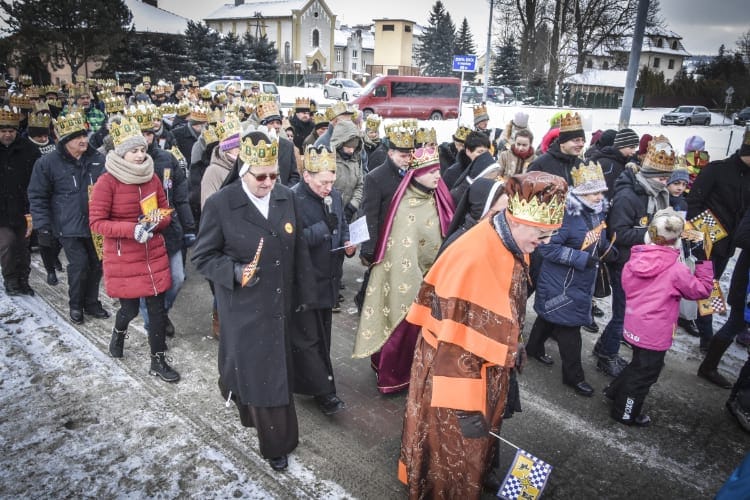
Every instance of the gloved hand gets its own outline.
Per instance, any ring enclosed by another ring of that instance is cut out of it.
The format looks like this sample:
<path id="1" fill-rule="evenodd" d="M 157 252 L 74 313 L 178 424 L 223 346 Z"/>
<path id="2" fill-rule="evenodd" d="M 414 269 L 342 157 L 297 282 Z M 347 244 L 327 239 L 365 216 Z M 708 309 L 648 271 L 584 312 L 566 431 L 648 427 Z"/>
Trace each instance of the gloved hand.
<path id="1" fill-rule="evenodd" d="M 39 230 L 37 233 L 37 240 L 40 247 L 53 247 L 55 244 L 55 239 L 56 239 L 50 230 L 44 229 L 46 230 Z"/>
<path id="2" fill-rule="evenodd" d="M 345 218 L 347 221 L 351 221 L 353 217 L 356 213 L 357 212 L 357 208 L 352 205 L 351 203 L 347 203 L 347 204 L 344 208 L 344 212 Z"/>
<path id="3" fill-rule="evenodd" d="M 525 345 L 523 343 L 519 343 L 517 349 L 517 353 L 515 367 L 519 374 L 522 374 L 527 362 L 527 353 L 525 349 Z"/>
<path id="4" fill-rule="evenodd" d="M 366 267 L 369 267 L 371 264 L 371 259 L 366 256 L 365 256 L 360 253 L 360 260 L 362 265 Z"/>
<path id="5" fill-rule="evenodd" d="M 592 255 L 589 255 L 586 263 L 586 267 L 589 268 L 595 267 L 599 260 L 598 258 Z"/>
<path id="6" fill-rule="evenodd" d="M 338 218 L 336 214 L 328 213 L 330 214 L 326 214 L 326 219 L 323 221 L 327 224 L 326 225 L 331 233 L 338 229 Z"/>
<path id="7" fill-rule="evenodd" d="M 242 286 L 243 275 L 245 267 L 249 264 L 245 264 L 236 262 L 233 267 L 234 277 L 235 282 L 241 286 Z M 245 286 L 246 289 L 254 285 L 259 281 L 259 277 L 260 267 L 257 267 L 253 276 L 250 280 Z"/>
<path id="8" fill-rule="evenodd" d="M 185 248 L 189 248 L 194 245 L 194 244 L 196 240 L 196 235 L 192 233 L 185 233 L 183 237 L 183 244 Z"/>
<path id="9" fill-rule="evenodd" d="M 464 437 L 473 439 L 485 437 L 488 435 L 488 428 L 483 415 L 479 412 L 474 412 L 456 411 L 457 418 L 459 426 Z"/>
<path id="10" fill-rule="evenodd" d="M 153 228 L 153 226 L 142 223 L 137 223 L 134 228 L 134 238 L 138 243 L 144 244 L 153 237 L 153 233 L 151 231 Z"/>

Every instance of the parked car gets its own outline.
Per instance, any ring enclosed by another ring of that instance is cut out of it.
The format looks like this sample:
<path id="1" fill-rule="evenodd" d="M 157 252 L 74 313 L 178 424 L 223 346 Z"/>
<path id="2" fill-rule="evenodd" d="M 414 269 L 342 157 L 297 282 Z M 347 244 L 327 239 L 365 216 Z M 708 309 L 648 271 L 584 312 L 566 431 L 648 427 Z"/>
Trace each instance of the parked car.
<path id="1" fill-rule="evenodd" d="M 484 101 L 483 88 L 478 86 L 468 86 L 464 85 L 462 92 L 462 101 L 465 103 L 472 103 L 470 104 L 480 103 Z"/>
<path id="2" fill-rule="evenodd" d="M 460 79 L 452 77 L 433 77 L 385 75 L 373 79 L 363 91 L 361 96 L 352 101 L 362 112 L 365 117 L 372 113 L 376 113 L 385 118 L 409 118 L 438 120 L 458 118 Z"/>
<path id="3" fill-rule="evenodd" d="M 324 86 L 323 94 L 325 98 L 332 99 L 338 99 L 346 101 L 359 97 L 362 93 L 363 89 L 360 84 L 353 80 L 341 78 L 333 78 L 328 80 Z"/>
<path id="4" fill-rule="evenodd" d="M 489 86 L 488 89 L 488 100 L 498 103 L 504 103 L 509 102 L 514 100 L 514 93 L 509 87 L 501 86 Z"/>
<path id="5" fill-rule="evenodd" d="M 232 77 L 226 77 L 222 79 L 212 81 L 202 87 L 202 88 L 211 90 L 212 95 L 215 94 L 218 86 L 222 86 L 225 88 L 230 84 L 241 91 L 250 90 L 255 83 L 260 87 L 260 93 L 272 94 L 275 95 L 276 101 L 280 106 L 280 96 L 277 86 L 272 82 L 252 80 L 244 80 Z"/>
<path id="6" fill-rule="evenodd" d="M 750 122 L 750 107 L 748 107 L 743 109 L 737 113 L 733 115 L 733 121 L 735 125 L 744 126 Z"/>
<path id="7" fill-rule="evenodd" d="M 661 119 L 661 125 L 684 125 L 688 126 L 694 124 L 710 125 L 711 119 L 711 114 L 709 110 L 702 106 L 678 106 L 678 107 L 663 115 Z"/>

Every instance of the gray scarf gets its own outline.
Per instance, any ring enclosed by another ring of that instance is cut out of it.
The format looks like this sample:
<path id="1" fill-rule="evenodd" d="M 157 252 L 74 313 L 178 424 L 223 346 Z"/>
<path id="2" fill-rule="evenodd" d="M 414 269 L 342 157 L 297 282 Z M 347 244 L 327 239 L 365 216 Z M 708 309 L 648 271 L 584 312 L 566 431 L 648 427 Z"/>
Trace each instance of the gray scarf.
<path id="1" fill-rule="evenodd" d="M 640 172 L 636 174 L 636 180 L 644 189 L 648 195 L 647 214 L 652 215 L 657 211 L 669 207 L 669 193 L 664 185 L 661 184 L 657 179 L 643 176 Z"/>
<path id="2" fill-rule="evenodd" d="M 144 184 L 152 179 L 154 172 L 154 166 L 152 157 L 147 154 L 145 160 L 142 164 L 138 164 L 126 161 L 113 151 L 110 151 L 107 155 L 105 164 L 106 170 L 122 183 L 127 184 Z"/>

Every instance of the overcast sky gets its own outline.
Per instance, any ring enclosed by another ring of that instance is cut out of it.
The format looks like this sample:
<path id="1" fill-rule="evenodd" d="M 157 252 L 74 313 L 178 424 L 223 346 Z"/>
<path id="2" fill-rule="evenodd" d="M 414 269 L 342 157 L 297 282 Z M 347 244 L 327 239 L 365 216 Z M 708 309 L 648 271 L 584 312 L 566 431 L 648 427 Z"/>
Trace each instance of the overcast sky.
<path id="1" fill-rule="evenodd" d="M 730 51 L 736 48 L 735 43 L 739 36 L 750 28 L 750 11 L 747 0 L 660 0 L 661 12 L 668 28 L 682 36 L 685 47 L 689 53 L 715 55 L 723 42 Z M 324 0 L 340 20 L 346 24 L 369 23 L 374 18 L 406 18 L 425 25 L 435 0 Z M 489 0 L 443 0 L 444 5 L 458 27 L 466 16 L 479 53 L 483 53 L 486 43 L 489 9 Z M 159 0 L 160 7 L 193 18 L 201 18 L 230 0 Z"/>

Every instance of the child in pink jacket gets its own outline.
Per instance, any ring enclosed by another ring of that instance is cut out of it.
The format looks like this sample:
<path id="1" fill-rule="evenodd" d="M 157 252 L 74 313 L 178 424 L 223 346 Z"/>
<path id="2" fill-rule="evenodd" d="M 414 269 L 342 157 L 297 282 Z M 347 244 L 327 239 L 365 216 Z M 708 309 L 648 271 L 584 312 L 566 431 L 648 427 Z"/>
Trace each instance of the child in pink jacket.
<path id="1" fill-rule="evenodd" d="M 646 234 L 646 244 L 632 247 L 630 260 L 625 264 L 622 276 L 622 284 L 626 299 L 623 337 L 633 348 L 632 360 L 622 372 L 605 390 L 605 395 L 614 401 L 611 413 L 612 418 L 624 424 L 643 426 L 649 425 L 651 419 L 640 411 L 651 386 L 657 381 L 664 364 L 664 357 L 672 342 L 679 313 L 680 298 L 695 300 L 707 298 L 711 294 L 713 279 L 713 269 L 710 260 L 701 260 L 696 264 L 695 275 L 679 259 L 680 236 L 684 226 L 684 219 L 671 208 L 656 212 Z"/>

